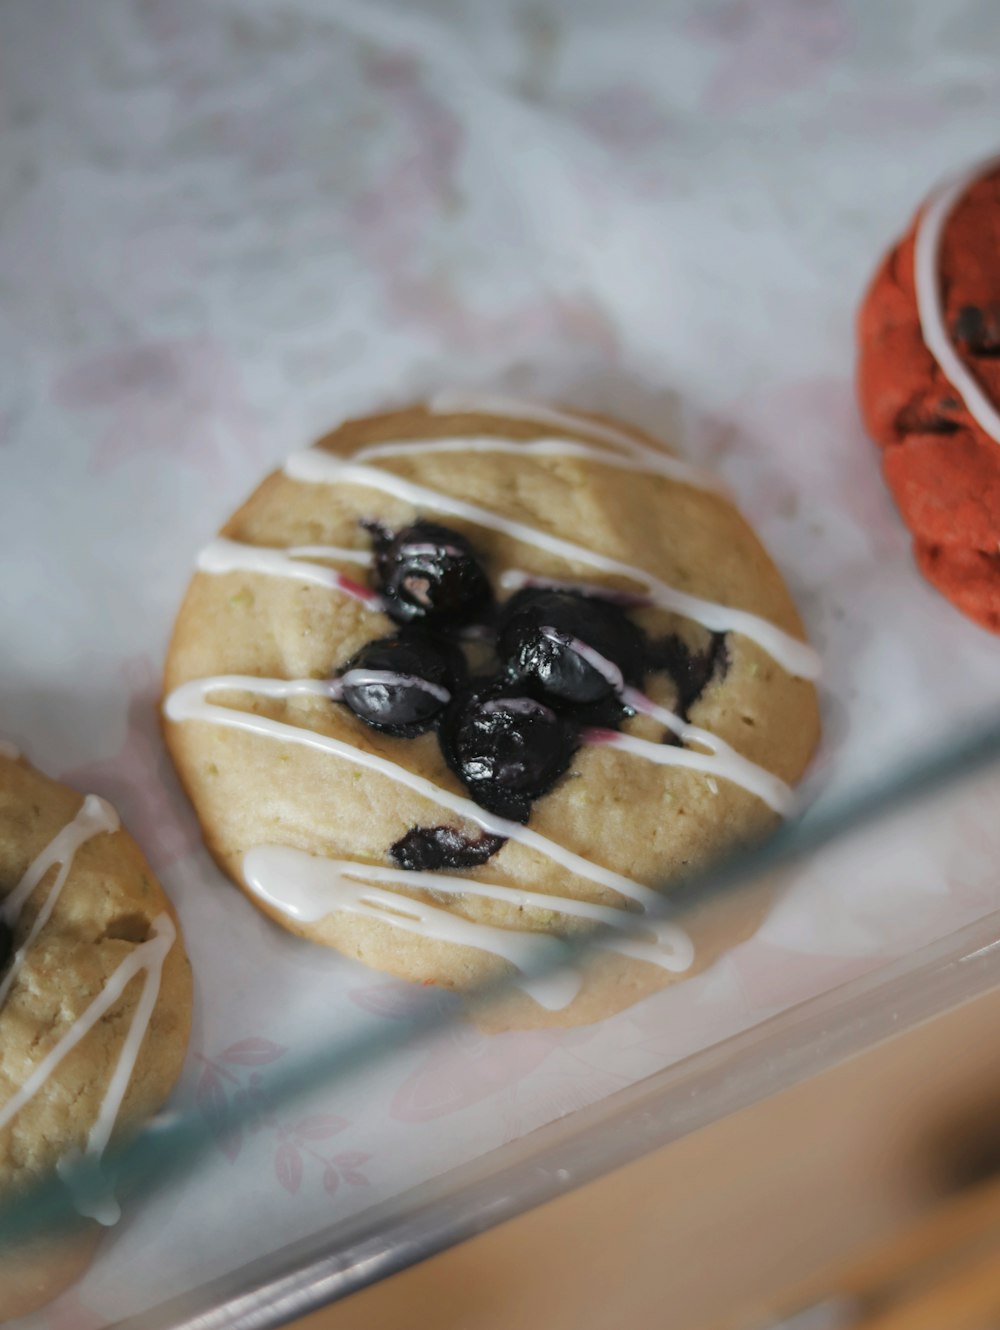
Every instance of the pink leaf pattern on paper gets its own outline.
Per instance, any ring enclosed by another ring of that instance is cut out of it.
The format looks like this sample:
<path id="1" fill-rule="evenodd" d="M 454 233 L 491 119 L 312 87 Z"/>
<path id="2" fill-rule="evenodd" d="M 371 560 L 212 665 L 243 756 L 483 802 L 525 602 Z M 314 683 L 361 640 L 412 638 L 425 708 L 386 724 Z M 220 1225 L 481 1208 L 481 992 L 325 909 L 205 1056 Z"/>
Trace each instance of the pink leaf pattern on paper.
<path id="1" fill-rule="evenodd" d="M 312 1141 L 325 1140 L 346 1128 L 349 1124 L 345 1119 L 332 1115 L 312 1115 L 301 1120 L 294 1126 L 294 1134 L 300 1141 Z"/>
<path id="2" fill-rule="evenodd" d="M 54 397 L 69 410 L 98 412 L 105 423 L 94 448 L 92 466 L 101 473 L 142 455 L 160 451 L 207 474 L 219 474 L 228 464 L 254 459 L 260 451 L 256 422 L 243 393 L 238 371 L 225 348 L 208 338 L 192 338 L 184 340 L 152 342 L 92 356 L 75 363 L 55 382 Z"/>
<path id="3" fill-rule="evenodd" d="M 850 47 L 854 29 L 844 0 L 724 0 L 720 3 L 701 6 L 689 27 L 690 34 L 718 45 L 722 57 L 703 95 L 703 103 L 708 109 L 724 111 L 772 101 L 789 92 L 814 83 L 829 66 Z"/>
<path id="4" fill-rule="evenodd" d="M 289 1142 L 282 1142 L 277 1148 L 274 1161 L 275 1173 L 279 1183 L 285 1190 L 292 1194 L 298 1191 L 302 1181 L 303 1171 L 302 1157 L 297 1147 Z"/>
<path id="5" fill-rule="evenodd" d="M 243 1040 L 225 1049 L 218 1056 L 221 1061 L 231 1065 L 250 1066 L 262 1066 L 275 1062 L 287 1052 L 286 1048 L 265 1038 L 255 1037 Z"/>
<path id="6" fill-rule="evenodd" d="M 223 1154 L 232 1162 L 238 1157 L 242 1146 L 242 1128 L 231 1126 L 231 1117 L 228 1097 L 222 1080 L 211 1065 L 204 1064 L 199 1075 L 196 1090 L 196 1101 L 200 1111 L 211 1131 L 214 1141 Z"/>
<path id="7" fill-rule="evenodd" d="M 277 1063 L 289 1049 L 264 1036 L 254 1035 L 227 1046 L 214 1058 L 198 1055 L 202 1065 L 196 1088 L 196 1102 L 220 1151 L 233 1163 L 244 1144 L 243 1128 L 234 1124 L 235 1113 L 243 1113 L 246 1130 L 252 1135 L 267 1133 L 274 1139 L 273 1174 L 278 1184 L 289 1194 L 296 1194 L 304 1183 L 307 1165 L 318 1168 L 325 1193 L 333 1195 L 342 1179 L 352 1185 L 367 1186 L 369 1181 L 359 1170 L 372 1156 L 358 1151 L 343 1151 L 330 1158 L 317 1147 L 323 1142 L 351 1128 L 351 1121 L 334 1113 L 307 1114 L 292 1124 L 277 1117 L 260 1067 Z"/>
<path id="8" fill-rule="evenodd" d="M 199 1076 L 196 1093 L 197 1103 L 202 1114 L 211 1125 L 223 1122 L 228 1114 L 228 1103 L 226 1093 L 220 1078 L 210 1065 L 204 1065 Z"/>
<path id="9" fill-rule="evenodd" d="M 159 727 L 160 678 L 151 660 L 144 655 L 126 659 L 120 668 L 123 699 L 128 697 L 126 731 L 121 747 L 111 756 L 61 773 L 61 778 L 78 789 L 106 796 L 119 811 L 129 831 L 134 835 L 158 873 L 195 851 L 202 842 L 193 813 L 183 795 L 163 745 Z"/>
<path id="10" fill-rule="evenodd" d="M 353 1170 L 361 1167 L 372 1157 L 368 1154 L 354 1151 L 340 1153 L 334 1157 L 334 1161 L 340 1168 Z"/>
<path id="11" fill-rule="evenodd" d="M 369 1180 L 358 1170 L 372 1157 L 368 1154 L 359 1152 L 348 1152 L 334 1156 L 334 1162 L 341 1171 L 341 1175 L 348 1184 L 356 1186 L 370 1186 Z"/>
<path id="12" fill-rule="evenodd" d="M 462 1110 L 491 1096 L 527 1076 L 543 1063 L 560 1044 L 558 1032 L 544 1031 L 494 1035 L 487 1038 L 468 1027 L 456 1027 L 446 1041 L 434 1047 L 425 1060 L 398 1089 L 390 1105 L 390 1116 L 397 1120 L 414 1123 L 424 1122 Z"/>
<path id="13" fill-rule="evenodd" d="M 331 1195 L 337 1191 L 339 1184 L 340 1176 L 336 1168 L 332 1164 L 328 1164 L 323 1171 L 322 1180 L 322 1184 L 326 1192 Z"/>

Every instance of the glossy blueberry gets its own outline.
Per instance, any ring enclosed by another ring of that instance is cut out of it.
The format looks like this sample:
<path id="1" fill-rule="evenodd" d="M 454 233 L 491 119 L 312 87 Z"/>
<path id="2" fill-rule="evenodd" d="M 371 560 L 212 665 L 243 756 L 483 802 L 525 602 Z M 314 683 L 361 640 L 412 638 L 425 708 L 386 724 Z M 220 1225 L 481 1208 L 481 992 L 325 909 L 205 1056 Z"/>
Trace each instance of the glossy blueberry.
<path id="1" fill-rule="evenodd" d="M 644 637 L 619 606 L 607 600 L 571 592 L 529 588 L 516 593 L 501 609 L 496 647 L 504 666 L 534 694 L 558 707 L 590 707 L 616 695 L 616 671 L 626 684 L 640 685 L 644 667 Z M 597 655 L 589 660 L 573 646 L 578 641 Z"/>
<path id="2" fill-rule="evenodd" d="M 478 804 L 492 813 L 520 822 L 527 822 L 533 800 L 548 792 L 568 767 L 580 742 L 576 725 L 535 699 L 529 698 L 507 680 L 489 680 L 461 694 L 449 709 L 439 733 L 444 755 Z"/>
<path id="3" fill-rule="evenodd" d="M 465 835 L 456 827 L 440 825 L 414 827 L 390 847 L 389 856 L 402 868 L 412 871 L 439 871 L 445 869 L 466 869 L 483 864 L 507 842 L 505 838 L 483 832 L 474 839 Z"/>
<path id="4" fill-rule="evenodd" d="M 411 631 L 374 641 L 365 645 L 340 673 L 345 680 L 342 699 L 355 715 L 376 729 L 401 737 L 413 737 L 431 728 L 443 713 L 465 673 L 465 663 L 461 651 L 450 643 Z"/>
<path id="5" fill-rule="evenodd" d="M 493 601 L 490 584 L 468 540 L 460 534 L 440 525 L 420 521 L 392 535 L 375 531 L 375 569 L 378 588 L 384 599 L 387 613 L 397 622 L 403 624 L 419 622 L 435 628 L 445 624 L 465 624 L 488 612 Z"/>

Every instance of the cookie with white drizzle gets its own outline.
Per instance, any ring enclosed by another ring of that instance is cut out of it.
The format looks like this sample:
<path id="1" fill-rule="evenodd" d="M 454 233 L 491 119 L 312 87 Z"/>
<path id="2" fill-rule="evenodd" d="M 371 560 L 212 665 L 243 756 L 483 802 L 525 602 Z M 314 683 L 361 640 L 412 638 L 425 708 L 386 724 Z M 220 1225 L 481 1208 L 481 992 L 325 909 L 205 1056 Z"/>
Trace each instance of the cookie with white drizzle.
<path id="1" fill-rule="evenodd" d="M 56 1170 L 72 1188 L 72 1203 L 82 1219 L 70 1232 L 0 1253 L 0 1317 L 5 1320 L 43 1305 L 83 1272 L 101 1226 L 117 1222 L 119 1203 L 100 1166 L 104 1152 L 115 1135 L 136 1127 L 161 1107 L 179 1074 L 187 1046 L 191 1015 L 191 974 L 174 911 L 142 855 L 109 803 L 93 795 L 83 796 L 40 773 L 5 743 L 0 755 L 0 1190 L 13 1192 Z"/>
<path id="2" fill-rule="evenodd" d="M 816 660 L 779 573 L 716 482 L 673 456 L 656 440 L 613 422 L 519 403 L 459 400 L 349 422 L 269 478 L 202 553 L 175 628 L 166 668 L 165 729 L 170 748 L 217 862 L 265 910 L 289 929 L 405 978 L 461 989 L 520 966 L 560 935 L 605 924 L 602 958 L 574 985 L 528 986 L 485 1019 L 501 1026 L 591 1021 L 705 965 L 751 930 L 761 914 L 737 904 L 690 933 L 666 927 L 629 942 L 617 935 L 674 877 L 775 826 L 817 741 Z M 403 668 L 371 669 L 364 655 L 413 631 L 451 652 L 461 645 L 470 679 L 421 672 L 416 656 Z M 536 609 L 527 635 L 508 621 L 515 594 Z M 406 695 L 410 709 L 394 727 L 391 708 Z M 374 712 L 350 702 L 360 686 Z M 535 603 L 525 589 L 553 593 Z"/>

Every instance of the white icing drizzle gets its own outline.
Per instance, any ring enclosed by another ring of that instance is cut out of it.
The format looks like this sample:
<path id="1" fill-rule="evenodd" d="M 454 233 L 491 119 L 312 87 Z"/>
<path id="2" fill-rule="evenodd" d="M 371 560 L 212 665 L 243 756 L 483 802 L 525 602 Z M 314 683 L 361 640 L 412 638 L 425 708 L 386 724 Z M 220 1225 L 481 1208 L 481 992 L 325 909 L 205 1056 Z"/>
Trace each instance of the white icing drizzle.
<path id="1" fill-rule="evenodd" d="M 819 674 L 819 657 L 811 647 L 755 614 L 705 600 L 669 586 L 648 572 L 488 510 L 416 484 L 391 472 L 341 459 L 321 449 L 308 449 L 291 455 L 284 468 L 288 477 L 309 483 L 352 484 L 386 493 L 420 508 L 442 511 L 545 551 L 567 561 L 587 564 L 611 575 L 622 576 L 642 584 L 651 603 L 695 621 L 715 632 L 740 632 L 758 644 L 791 674 L 810 679 Z"/>
<path id="2" fill-rule="evenodd" d="M 356 668 L 348 671 L 333 683 L 337 693 L 331 691 L 330 696 L 340 698 L 347 687 L 362 687 L 368 685 L 379 684 L 386 687 L 401 686 L 420 689 L 443 703 L 447 703 L 451 696 L 449 690 L 419 676 L 385 671 Z"/>
<path id="3" fill-rule="evenodd" d="M 755 794 L 782 816 L 789 816 L 794 804 L 794 791 L 788 784 L 762 767 L 749 760 L 712 732 L 691 724 L 670 710 L 657 704 L 637 690 L 626 688 L 621 696 L 627 705 L 660 721 L 684 742 L 701 745 L 714 755 L 716 763 L 711 773 L 737 784 Z M 667 762 L 666 758 L 657 758 L 658 761 Z"/>
<path id="4" fill-rule="evenodd" d="M 779 814 L 786 815 L 790 810 L 790 793 L 781 781 L 730 750 L 725 757 L 652 741 L 608 730 L 592 730 L 585 735 L 588 743 L 630 753 L 661 765 L 679 767 L 730 780 L 758 796 Z"/>
<path id="5" fill-rule="evenodd" d="M 447 790 L 394 762 L 341 739 L 253 713 L 207 702 L 208 695 L 222 691 L 246 692 L 279 700 L 307 692 L 328 695 L 330 685 L 324 681 L 265 679 L 253 676 L 217 676 L 193 680 L 179 686 L 167 697 L 164 707 L 167 718 L 174 722 L 199 720 L 301 745 L 322 751 L 375 771 L 484 828 L 488 832 L 518 842 L 560 864 L 567 871 L 615 891 L 646 907 L 662 902 L 658 892 L 588 860 L 530 828 L 489 813 L 472 800 Z"/>
<path id="6" fill-rule="evenodd" d="M 479 435 L 438 440 L 416 439 L 371 445 L 354 452 L 353 459 L 358 462 L 404 456 L 415 453 L 448 454 L 505 454 L 518 456 L 586 459 L 616 469 L 663 476 L 675 482 L 715 493 L 725 493 L 724 488 L 718 478 L 675 457 L 642 447 L 632 440 L 627 454 L 565 438 L 545 438 L 518 441 L 490 435 Z"/>
<path id="7" fill-rule="evenodd" d="M 0 757 L 9 759 L 15 761 L 19 759 L 21 755 L 17 747 L 9 741 L 0 738 Z"/>
<path id="8" fill-rule="evenodd" d="M 68 1157 L 57 1166 L 57 1172 L 71 1190 L 76 1208 L 81 1215 L 92 1218 L 107 1227 L 120 1219 L 120 1208 L 109 1185 L 100 1172 L 100 1161 L 111 1137 L 157 1002 L 165 960 L 176 938 L 176 929 L 168 914 L 162 913 L 154 919 L 151 926 L 152 936 L 137 947 L 119 966 L 109 980 L 102 994 L 80 1019 L 89 1029 L 137 974 L 145 970 L 143 987 L 115 1068 L 96 1119 L 91 1128 L 82 1156 Z M 110 988 L 114 995 L 95 1016 L 93 1008 L 107 996 Z"/>
<path id="9" fill-rule="evenodd" d="M 89 1032 L 121 996 L 131 979 L 145 969 L 144 987 L 82 1156 L 74 1153 L 60 1160 L 56 1170 L 71 1189 L 78 1212 L 107 1225 L 117 1222 L 121 1211 L 100 1171 L 100 1160 L 107 1147 L 157 1000 L 164 960 L 177 936 L 170 917 L 163 913 L 152 922 L 152 937 L 135 948 L 113 972 L 98 997 L 94 999 L 35 1068 L 16 1093 L 0 1107 L 0 1130 L 4 1129 L 43 1086 L 60 1062 Z M 76 815 L 32 861 L 17 886 L 0 907 L 0 918 L 7 927 L 14 927 L 31 895 L 54 866 L 59 868 L 28 934 L 15 953 L 0 986 L 0 1004 L 4 1000 L 21 969 L 30 948 L 50 918 L 80 846 L 99 834 L 116 832 L 121 824 L 115 810 L 104 800 L 88 794 Z"/>
<path id="10" fill-rule="evenodd" d="M 475 923 L 445 910 L 394 892 L 388 892 L 356 880 L 356 875 L 373 876 L 363 864 L 331 860 L 288 847 L 270 845 L 249 850 L 243 862 L 245 880 L 254 894 L 295 921 L 314 922 L 338 911 L 375 919 L 400 929 L 456 945 L 466 946 L 496 954 L 519 970 L 543 966 L 558 956 L 559 941 L 546 934 L 502 929 Z M 573 1000 L 580 986 L 579 976 L 564 966 L 546 977 L 523 984 L 529 995 L 548 1009 L 559 1009 Z M 409 874 L 412 888 L 429 887 L 428 874 Z"/>
<path id="11" fill-rule="evenodd" d="M 627 686 L 618 667 L 580 639 L 563 634 L 551 626 L 543 626 L 539 631 L 549 639 L 570 648 L 606 679 L 626 704 L 636 711 L 657 719 L 684 742 L 700 744 L 709 750 L 706 754 L 603 730 L 590 732 L 587 741 L 629 752 L 660 764 L 696 770 L 731 781 L 761 798 L 775 811 L 785 817 L 792 809 L 794 794 L 790 787 L 765 769 L 746 758 L 713 733 L 690 724 L 674 712 L 657 704 L 638 690 Z"/>
<path id="12" fill-rule="evenodd" d="M 59 864 L 59 869 L 25 939 L 15 952 L 0 985 L 0 1005 L 4 1001 L 25 960 L 27 953 L 51 915 L 67 878 L 77 851 L 88 840 L 101 833 L 112 833 L 118 830 L 120 823 L 117 813 L 111 805 L 94 795 L 88 795 L 76 815 L 39 854 L 28 867 L 17 886 L 0 907 L 0 919 L 9 928 L 13 929 L 33 891 L 53 867 Z"/>
<path id="13" fill-rule="evenodd" d="M 558 645 L 568 647 L 608 682 L 614 691 L 620 695 L 625 687 L 624 677 L 618 666 L 602 655 L 581 639 L 562 633 L 551 625 L 544 625 L 539 630 L 542 636 Z"/>
<path id="14" fill-rule="evenodd" d="M 248 852 L 242 865 L 249 888 L 262 899 L 297 921 L 316 921 L 338 910 L 363 914 L 422 935 L 495 953 L 521 970 L 553 958 L 552 938 L 547 935 L 472 923 L 453 914 L 367 884 L 382 883 L 457 896 L 474 896 L 506 902 L 525 909 L 546 909 L 565 916 L 580 917 L 619 931 L 636 926 L 637 918 L 631 911 L 439 873 L 413 872 L 351 861 L 327 859 L 285 846 L 262 846 Z M 632 945 L 639 945 L 641 958 L 672 972 L 684 972 L 694 960 L 691 938 L 678 927 L 659 921 L 649 921 L 647 929 L 653 940 L 634 944 L 630 938 L 601 939 L 602 946 L 633 956 Z M 544 1006 L 554 1010 L 568 1005 L 579 990 L 580 980 L 571 970 L 561 969 L 543 979 L 523 981 L 524 989 Z"/>
<path id="15" fill-rule="evenodd" d="M 438 415 L 461 414 L 484 414 L 535 423 L 559 431 L 579 432 L 623 450 L 636 459 L 642 459 L 652 470 L 693 487 L 724 494 L 725 489 L 718 477 L 639 440 L 629 432 L 577 413 L 497 395 L 477 395 L 458 392 L 441 392 L 432 397 L 428 405 L 431 412 Z"/>
<path id="16" fill-rule="evenodd" d="M 1000 167 L 1000 158 L 993 158 L 968 172 L 936 194 L 924 209 L 917 227 L 914 250 L 914 270 L 916 301 L 922 336 L 928 349 L 976 422 L 995 442 L 1000 442 L 1000 413 L 972 372 L 967 367 L 953 345 L 945 324 L 940 291 L 939 261 L 942 235 L 951 213 L 964 194 L 979 178 Z"/>
<path id="17" fill-rule="evenodd" d="M 223 574 L 235 571 L 247 571 L 270 576 L 281 576 L 316 585 L 345 594 L 359 601 L 372 611 L 381 611 L 382 603 L 378 595 L 335 569 L 309 560 L 319 558 L 345 561 L 368 567 L 372 563 L 369 552 L 333 546 L 311 545 L 278 549 L 219 538 L 209 543 L 198 555 L 197 564 L 200 571 L 211 574 Z"/>
<path id="18" fill-rule="evenodd" d="M 176 939 L 176 930 L 168 915 L 162 913 L 152 922 L 153 937 L 136 947 L 117 967 L 98 996 L 73 1023 L 18 1090 L 0 1109 L 1 1131 L 38 1092 L 68 1053 L 82 1040 L 122 995 L 130 981 L 143 970 L 147 971 L 145 986 L 115 1071 L 90 1134 L 84 1156 L 94 1174 L 101 1154 L 105 1148 L 126 1088 L 131 1077 L 152 1008 L 155 1004 L 164 959 Z M 104 1224 L 116 1223 L 120 1213 L 116 1203 L 102 1185 L 100 1196 L 93 1194 L 97 1189 L 89 1185 L 73 1197 L 81 1213 Z M 57 1170 L 64 1179 L 75 1175 L 72 1157 Z"/>

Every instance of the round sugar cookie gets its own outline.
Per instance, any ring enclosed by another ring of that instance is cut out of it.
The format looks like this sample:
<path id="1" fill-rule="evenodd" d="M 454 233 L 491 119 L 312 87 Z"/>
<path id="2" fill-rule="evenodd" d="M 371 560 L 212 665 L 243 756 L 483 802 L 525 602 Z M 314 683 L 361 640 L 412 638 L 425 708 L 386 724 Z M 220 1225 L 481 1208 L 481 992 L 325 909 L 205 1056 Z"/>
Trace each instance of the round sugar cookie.
<path id="1" fill-rule="evenodd" d="M 73 1191 L 80 1222 L 0 1252 L 0 1320 L 23 1315 L 51 1300 L 84 1272 L 102 1227 L 117 1220 L 118 1203 L 101 1172 L 101 1156 L 117 1134 L 137 1127 L 162 1105 L 178 1077 L 187 1047 L 191 1017 L 191 973 L 174 911 L 136 844 L 122 828 L 113 807 L 95 796 L 83 796 L 42 774 L 5 744 L 0 745 L 0 1193 L 8 1197 L 82 1154 L 88 1181 Z"/>
<path id="2" fill-rule="evenodd" d="M 756 537 L 713 479 L 688 466 L 651 437 L 605 419 L 516 402 L 451 398 L 344 424 L 268 478 L 203 551 L 177 620 L 166 664 L 164 718 L 167 742 L 214 857 L 255 903 L 291 931 L 405 979 L 464 991 L 503 973 L 517 980 L 508 999 L 478 1014 L 481 1023 L 501 1028 L 593 1021 L 705 965 L 756 927 L 763 907 L 744 899 L 705 910 L 693 929 L 662 926 L 627 941 L 622 927 L 656 904 L 673 879 L 774 828 L 817 742 L 816 661 L 784 583 Z M 560 952 L 559 938 L 602 925 L 602 948 L 587 970 L 536 983 L 524 975 Z"/>

